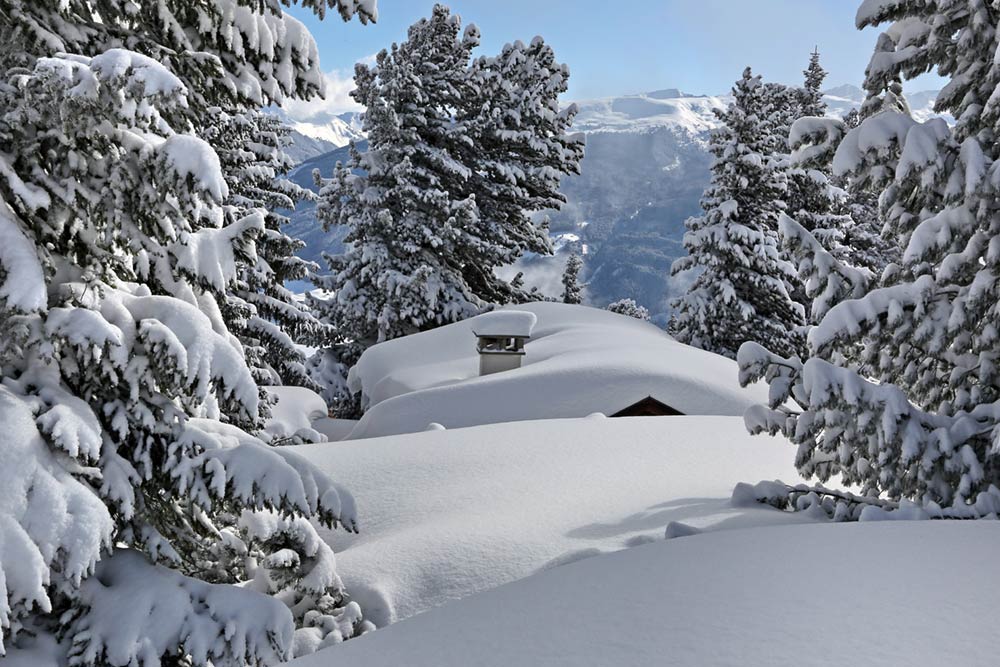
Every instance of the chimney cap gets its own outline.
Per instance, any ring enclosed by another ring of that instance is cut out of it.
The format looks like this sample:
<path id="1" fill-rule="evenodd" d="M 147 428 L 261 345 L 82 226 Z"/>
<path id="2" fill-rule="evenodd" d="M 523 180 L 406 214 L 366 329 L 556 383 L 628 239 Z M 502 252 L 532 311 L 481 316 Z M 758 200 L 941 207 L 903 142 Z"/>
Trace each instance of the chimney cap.
<path id="1" fill-rule="evenodd" d="M 533 313 L 527 311 L 509 310 L 498 310 L 478 316 L 472 321 L 474 326 L 473 333 L 480 338 L 530 338 L 531 333 L 537 321 L 537 316 Z"/>

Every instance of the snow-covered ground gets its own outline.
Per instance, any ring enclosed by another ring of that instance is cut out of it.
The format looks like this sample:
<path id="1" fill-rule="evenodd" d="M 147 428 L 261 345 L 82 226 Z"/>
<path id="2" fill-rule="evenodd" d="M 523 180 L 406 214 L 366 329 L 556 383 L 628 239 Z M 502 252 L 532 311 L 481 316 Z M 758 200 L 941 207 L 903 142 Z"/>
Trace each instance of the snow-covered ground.
<path id="1" fill-rule="evenodd" d="M 534 419 L 581 417 L 597 412 L 611 415 L 650 395 L 685 414 L 741 415 L 750 405 L 767 402 L 767 386 L 739 388 L 737 367 L 734 361 L 678 343 L 655 325 L 599 309 L 548 302 L 516 306 L 538 316 L 520 369 L 480 377 L 475 333 L 480 318 L 473 318 L 434 330 L 379 344 L 366 351 L 351 377 L 352 388 L 361 391 L 368 410 L 349 437 L 353 439 L 423 431 L 433 422 L 449 428 Z"/>
<path id="2" fill-rule="evenodd" d="M 590 418 L 509 423 L 364 440 L 304 445 L 293 449 L 324 470 L 351 491 L 359 507 L 360 535 L 336 531 L 325 533 L 337 552 L 338 571 L 369 619 L 381 626 L 459 598 L 522 578 L 546 567 L 662 538 L 667 524 L 674 520 L 699 528 L 812 520 L 804 513 L 792 515 L 758 505 L 734 508 L 729 501 L 734 485 L 742 481 L 774 480 L 798 481 L 793 465 L 794 448 L 781 438 L 749 437 L 740 417 L 698 417 Z"/>
<path id="3" fill-rule="evenodd" d="M 1000 551 L 1000 523 L 925 521 L 784 526 L 720 532 L 672 539 L 560 567 L 441 608 L 292 663 L 297 667 L 322 667 L 345 664 L 368 667 L 396 665 L 447 667 L 465 665 L 625 666 L 862 665 L 876 667 L 957 665 L 996 666 L 1000 643 L 994 621 L 1000 581 L 995 555 Z"/>

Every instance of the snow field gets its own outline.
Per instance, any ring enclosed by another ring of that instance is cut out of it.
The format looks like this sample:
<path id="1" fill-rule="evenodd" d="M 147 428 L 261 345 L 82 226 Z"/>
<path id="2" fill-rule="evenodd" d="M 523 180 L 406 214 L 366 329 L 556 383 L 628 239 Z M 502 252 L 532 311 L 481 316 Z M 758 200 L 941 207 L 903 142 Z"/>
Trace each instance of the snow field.
<path id="1" fill-rule="evenodd" d="M 447 667 L 472 664 L 480 666 L 541 665 L 552 667 L 699 665 L 703 667 L 757 665 L 821 666 L 843 664 L 876 667 L 958 665 L 995 666 L 1000 643 L 992 623 L 1000 582 L 994 556 L 1000 548 L 1000 523 L 987 522 L 902 521 L 898 522 L 779 526 L 681 537 L 559 567 L 418 616 L 372 634 L 291 663 L 295 667 L 348 664 L 366 667 L 397 665 Z"/>
<path id="2" fill-rule="evenodd" d="M 811 520 L 803 515 L 791 515 L 760 506 L 734 509 L 728 499 L 739 481 L 781 478 L 794 483 L 793 450 L 783 439 L 749 436 L 739 417 L 587 418 L 499 424 L 454 430 L 435 430 L 402 436 L 309 445 L 291 448 L 348 487 L 359 505 L 360 535 L 335 530 L 324 534 L 337 552 L 338 569 L 352 598 L 361 605 L 366 617 L 380 627 L 448 602 L 522 578 L 548 566 L 663 538 L 665 526 L 675 520 L 699 528 Z"/>

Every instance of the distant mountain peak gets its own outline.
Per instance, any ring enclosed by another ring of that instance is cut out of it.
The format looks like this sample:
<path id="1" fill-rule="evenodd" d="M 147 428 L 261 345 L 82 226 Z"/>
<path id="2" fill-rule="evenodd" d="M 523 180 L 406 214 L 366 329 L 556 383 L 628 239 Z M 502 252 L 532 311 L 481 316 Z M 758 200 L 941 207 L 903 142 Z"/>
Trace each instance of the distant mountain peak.
<path id="1" fill-rule="evenodd" d="M 645 96 L 654 99 L 670 99 L 686 97 L 692 97 L 684 93 L 678 89 L 674 88 L 668 88 L 666 89 L 658 90 L 646 93 Z"/>
<path id="2" fill-rule="evenodd" d="M 863 102 L 866 97 L 866 92 L 859 87 L 851 84 L 846 84 L 823 91 L 824 96 L 841 98 L 859 103 Z"/>

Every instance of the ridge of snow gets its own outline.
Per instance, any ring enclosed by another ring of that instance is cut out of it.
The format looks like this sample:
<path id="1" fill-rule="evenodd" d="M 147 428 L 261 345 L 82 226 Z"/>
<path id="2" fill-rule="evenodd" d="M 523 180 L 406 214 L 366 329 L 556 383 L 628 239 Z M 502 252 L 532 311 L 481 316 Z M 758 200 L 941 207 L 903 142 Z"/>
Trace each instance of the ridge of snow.
<path id="1" fill-rule="evenodd" d="M 729 98 L 712 96 L 700 97 L 685 96 L 667 97 L 663 95 L 680 91 L 666 90 L 642 94 L 577 101 L 578 113 L 574 120 L 573 130 L 585 132 L 602 131 L 640 130 L 646 128 L 669 126 L 694 134 L 700 134 L 719 126 L 712 109 L 724 109 Z"/>

